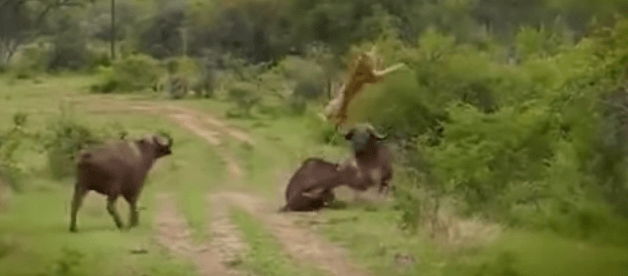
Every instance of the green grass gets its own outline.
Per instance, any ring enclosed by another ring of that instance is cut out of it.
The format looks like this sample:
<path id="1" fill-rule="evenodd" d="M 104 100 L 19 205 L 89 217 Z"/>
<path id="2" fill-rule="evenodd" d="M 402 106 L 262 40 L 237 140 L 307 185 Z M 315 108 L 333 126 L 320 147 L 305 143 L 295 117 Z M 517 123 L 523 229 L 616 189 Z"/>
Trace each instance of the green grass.
<path id="1" fill-rule="evenodd" d="M 0 267 L 1 275 L 48 275 L 61 264 L 72 259 L 64 253 L 64 248 L 80 252 L 83 256 L 75 267 L 77 276 L 88 271 L 90 275 L 194 275 L 191 264 L 170 258 L 148 240 L 153 235 L 152 220 L 157 202 L 152 199 L 157 191 L 171 191 L 177 194 L 182 211 L 194 231 L 194 236 L 199 242 L 208 238 L 206 193 L 231 187 L 223 186 L 225 177 L 222 163 L 215 150 L 201 139 L 163 118 L 132 113 L 87 114 L 85 107 L 75 106 L 77 119 L 98 128 L 118 121 L 135 136 L 160 129 L 171 132 L 175 140 L 174 154 L 160 161 L 150 175 L 140 202 L 147 209 L 141 213 L 140 227 L 124 234 L 117 231 L 104 207 L 104 197 L 90 193 L 79 215 L 79 233 L 74 235 L 67 232 L 72 179 L 54 182 L 42 170 L 23 180 L 24 192 L 13 195 L 9 207 L 0 210 Z M 323 236 L 347 248 L 352 258 L 378 275 L 628 275 L 628 249 L 617 246 L 599 245 L 584 241 L 572 240 L 554 234 L 521 230 L 505 230 L 497 241 L 478 250 L 453 254 L 439 250 L 435 243 L 420 236 L 407 234 L 398 229 L 399 212 L 390 206 L 364 206 L 350 204 L 346 210 L 326 210 L 321 216 L 324 222 L 316 227 Z M 270 198 L 273 203 L 281 204 L 277 191 L 277 173 L 290 173 L 307 156 L 320 156 L 336 162 L 347 149 L 321 144 L 313 139 L 312 126 L 303 118 L 280 118 L 275 120 L 225 119 L 224 112 L 230 106 L 217 100 L 183 100 L 170 103 L 196 108 L 227 121 L 231 125 L 247 130 L 256 141 L 254 148 L 247 148 L 237 141 L 228 142 L 225 148 L 235 154 L 246 171 L 246 186 Z M 64 99 L 84 95 L 92 79 L 84 76 L 42 77 L 38 83 L 28 80 L 19 80 L 9 86 L 4 78 L 0 78 L 0 124 L 9 125 L 14 112 L 25 111 L 30 114 L 27 128 L 42 130 L 52 115 L 59 114 L 58 106 Z M 242 210 L 233 209 L 230 216 L 240 228 L 250 249 L 241 267 L 258 275 L 317 275 L 321 273 L 299 264 L 288 256 L 270 233 L 254 218 Z M 23 167 L 36 171 L 46 166 L 45 156 L 31 152 L 21 159 Z M 415 263 L 401 267 L 396 261 L 398 254 L 415 256 Z M 147 248 L 148 254 L 132 254 L 130 250 L 136 247 Z M 126 100 L 150 98 L 151 95 L 124 95 Z M 120 199 L 119 205 L 122 216 L 127 217 L 127 205 Z"/>
<path id="2" fill-rule="evenodd" d="M 515 275 L 605 275 L 628 275 L 628 249 L 614 246 L 595 246 L 589 243 L 562 238 L 552 233 L 530 232 L 518 230 L 509 230 L 495 243 L 474 255 L 459 259 L 458 262 L 449 266 L 447 272 L 451 275 L 470 274 L 482 271 L 498 273 L 510 270 L 516 273 Z"/>
<path id="3" fill-rule="evenodd" d="M 140 200 L 140 205 L 147 208 L 140 213 L 140 226 L 128 232 L 121 232 L 116 229 L 111 217 L 106 213 L 104 197 L 95 193 L 89 193 L 79 213 L 78 220 L 79 234 L 69 233 L 69 206 L 72 193 L 73 178 L 54 182 L 45 171 L 47 164 L 45 155 L 30 151 L 20 159 L 22 166 L 36 172 L 20 182 L 24 187 L 23 192 L 11 196 L 9 207 L 0 210 L 0 275 L 51 275 L 62 263 L 73 261 L 65 249 L 79 252 L 80 257 L 77 264 L 73 265 L 75 272 L 66 275 L 196 275 L 192 264 L 171 257 L 151 241 L 156 205 L 154 194 L 159 191 L 171 191 L 177 193 L 182 211 L 194 231 L 194 236 L 199 240 L 207 239 L 207 207 L 205 193 L 219 184 L 222 178 L 222 165 L 214 150 L 201 139 L 162 118 L 136 113 L 120 113 L 88 114 L 85 106 L 76 105 L 74 109 L 75 119 L 93 128 L 100 128 L 117 122 L 130 132 L 131 137 L 138 136 L 161 129 L 171 132 L 175 142 L 172 155 L 158 161 L 150 174 Z M 75 97 L 87 94 L 85 89 L 91 82 L 91 78 L 82 76 L 60 78 L 43 77 L 40 83 L 24 80 L 17 81 L 9 86 L 0 78 L 0 120 L 3 125 L 9 125 L 14 112 L 20 111 L 29 113 L 27 129 L 43 131 L 48 120 L 59 113 L 59 104 Z M 128 206 L 121 198 L 116 205 L 126 224 L 128 216 Z M 132 254 L 131 249 L 144 248 L 149 252 L 145 254 Z M 27 145 L 27 151 L 35 145 Z"/>
<path id="4" fill-rule="evenodd" d="M 32 192 L 14 195 L 11 199 L 10 207 L 0 212 L 0 240 L 10 241 L 12 249 L 0 259 L 0 269 L 3 275 L 50 275 L 62 261 L 69 261 L 69 257 L 65 256 L 63 250 L 67 248 L 79 252 L 83 256 L 74 267 L 77 273 L 67 275 L 140 275 L 144 272 L 151 271 L 150 275 L 171 275 L 175 271 L 180 275 L 194 275 L 192 268 L 189 264 L 168 260 L 150 240 L 154 206 L 152 189 L 146 189 L 142 203 L 149 208 L 141 213 L 141 222 L 139 227 L 128 232 L 121 232 L 116 229 L 111 218 L 106 212 L 104 199 L 92 194 L 86 199 L 79 217 L 79 233 L 74 234 L 68 233 L 69 203 L 71 196 L 71 190 L 67 183 L 48 182 L 46 186 L 51 187 L 48 191 Z M 135 255 L 130 251 L 137 248 L 145 248 L 149 253 Z M 126 218 L 127 210 L 126 205 L 119 202 L 119 212 Z"/>
<path id="5" fill-rule="evenodd" d="M 351 257 L 378 275 L 628 275 L 628 248 L 598 245 L 592 242 L 573 240 L 553 234 L 522 230 L 507 230 L 493 243 L 474 251 L 453 253 L 441 250 L 435 243 L 418 235 L 405 234 L 396 226 L 401 214 L 389 206 L 371 208 L 351 204 L 346 210 L 330 210 L 322 213 L 325 220 L 329 222 L 317 227 L 319 232 L 329 239 L 349 249 Z M 232 148 L 247 165 L 249 182 L 260 192 L 273 200 L 277 200 L 272 183 L 277 183 L 270 170 L 281 169 L 285 172 L 290 172 L 298 166 L 299 162 L 308 156 L 321 156 L 329 160 L 338 161 L 346 149 L 321 144 L 313 140 L 309 127 L 304 118 L 281 118 L 274 120 L 265 120 L 262 124 L 255 120 L 225 119 L 231 124 L 247 130 L 258 143 L 252 151 L 246 151 L 235 145 Z M 216 107 L 225 104 L 217 101 L 209 101 L 187 102 L 182 104 L 196 107 L 216 116 L 222 116 Z M 398 265 L 395 256 L 398 254 L 414 256 L 417 261 L 413 264 L 405 266 Z"/>
<path id="6" fill-rule="evenodd" d="M 277 240 L 263 228 L 257 220 L 248 213 L 240 208 L 234 207 L 230 209 L 230 216 L 234 223 L 238 226 L 242 233 L 244 239 L 249 246 L 249 251 L 246 255 L 240 267 L 250 271 L 259 276 L 284 276 L 301 275 L 305 276 L 328 275 L 314 268 L 299 264 L 284 253 Z"/>

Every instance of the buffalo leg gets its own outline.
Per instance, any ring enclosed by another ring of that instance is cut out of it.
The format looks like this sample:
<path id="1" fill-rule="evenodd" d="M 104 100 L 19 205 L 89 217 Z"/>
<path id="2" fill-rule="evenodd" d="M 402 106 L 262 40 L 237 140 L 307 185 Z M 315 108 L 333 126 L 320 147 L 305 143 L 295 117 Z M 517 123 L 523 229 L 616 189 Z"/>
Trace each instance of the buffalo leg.
<path id="1" fill-rule="evenodd" d="M 72 232 L 76 232 L 77 230 L 76 223 L 76 219 L 79 208 L 81 207 L 84 196 L 87 194 L 88 190 L 78 183 L 75 185 L 75 189 L 72 202 L 71 205 L 71 214 L 70 231 Z"/>
<path id="2" fill-rule="evenodd" d="M 133 201 L 129 203 L 130 205 L 130 211 L 129 228 L 131 228 L 137 226 L 139 221 L 139 212 L 137 208 L 137 204 L 136 201 Z"/>
<path id="3" fill-rule="evenodd" d="M 139 212 L 137 206 L 137 197 L 131 195 L 125 194 L 123 194 L 123 196 L 129 205 L 129 228 L 132 228 L 138 225 L 139 219 Z"/>
<path id="4" fill-rule="evenodd" d="M 131 228 L 137 226 L 139 221 L 139 213 L 138 211 L 136 202 L 134 202 L 130 204 L 130 211 L 129 228 Z"/>
<path id="5" fill-rule="evenodd" d="M 323 194 L 323 198 L 324 204 L 325 206 L 329 206 L 335 199 L 335 194 L 330 190 L 325 190 L 327 191 Z"/>
<path id="6" fill-rule="evenodd" d="M 390 190 L 390 186 L 389 186 L 388 182 L 383 182 L 379 187 L 378 193 L 385 195 L 383 196 L 387 196 Z"/>
<path id="7" fill-rule="evenodd" d="M 118 229 L 122 229 L 123 225 L 115 206 L 115 203 L 117 199 L 117 195 L 115 196 L 108 196 L 107 201 L 107 209 L 108 213 L 112 216 L 116 225 Z"/>

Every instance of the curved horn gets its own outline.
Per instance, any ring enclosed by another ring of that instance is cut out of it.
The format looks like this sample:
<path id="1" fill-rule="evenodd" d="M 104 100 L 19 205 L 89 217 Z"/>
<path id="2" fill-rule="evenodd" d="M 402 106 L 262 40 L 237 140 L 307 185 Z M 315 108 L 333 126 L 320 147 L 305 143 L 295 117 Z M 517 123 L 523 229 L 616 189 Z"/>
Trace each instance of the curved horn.
<path id="1" fill-rule="evenodd" d="M 153 142 L 157 144 L 158 145 L 163 146 L 167 146 L 168 142 L 163 140 L 165 139 L 164 138 L 160 136 L 156 135 L 154 135 L 153 138 Z"/>
<path id="2" fill-rule="evenodd" d="M 375 137 L 375 138 L 379 140 L 383 140 L 387 138 L 388 136 L 388 134 L 382 134 L 377 131 L 372 125 L 368 124 L 367 123 L 366 127 L 369 133 Z"/>

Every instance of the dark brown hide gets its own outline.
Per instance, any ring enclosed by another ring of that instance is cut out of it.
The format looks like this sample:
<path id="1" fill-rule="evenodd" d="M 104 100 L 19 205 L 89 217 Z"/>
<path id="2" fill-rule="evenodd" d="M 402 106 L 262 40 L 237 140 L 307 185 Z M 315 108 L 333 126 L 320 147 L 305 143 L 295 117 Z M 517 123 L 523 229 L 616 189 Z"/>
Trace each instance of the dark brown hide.
<path id="1" fill-rule="evenodd" d="M 120 217 L 115 208 L 115 202 L 120 194 L 130 204 L 130 211 L 129 228 L 137 225 L 138 219 L 137 201 L 142 190 L 145 179 L 148 173 L 157 159 L 171 154 L 172 139 L 165 141 L 161 137 L 154 135 L 132 141 L 117 140 L 108 142 L 101 146 L 79 152 L 77 167 L 77 177 L 72 205 L 70 231 L 76 231 L 76 216 L 85 195 L 90 191 L 95 191 L 100 194 L 107 196 L 107 209 L 119 229 L 123 227 Z"/>
<path id="2" fill-rule="evenodd" d="M 382 145 L 380 141 L 385 139 L 384 136 L 377 134 L 371 126 L 364 128 L 354 128 L 345 135 L 345 139 L 350 140 L 354 149 L 354 154 L 339 166 L 339 171 L 344 177 L 344 181 L 346 185 L 356 190 L 364 191 L 374 185 L 378 186 L 379 193 L 383 192 L 384 188 L 388 191 L 389 182 L 392 178 L 393 173 L 392 166 L 392 154 L 388 148 Z"/>
<path id="3" fill-rule="evenodd" d="M 378 186 L 380 194 L 385 188 L 388 192 L 388 184 L 392 177 L 392 156 L 389 150 L 379 143 L 385 138 L 378 134 L 371 128 L 366 128 L 354 128 L 345 135 L 346 139 L 352 141 L 354 148 L 354 154 L 346 161 L 339 165 L 325 161 L 319 158 L 310 158 L 304 161 L 301 166 L 291 178 L 286 189 L 286 205 L 279 211 L 308 211 L 322 208 L 329 198 L 333 198 L 333 189 L 342 185 L 346 185 L 355 190 L 364 191 L 374 185 Z"/>
<path id="4" fill-rule="evenodd" d="M 318 158 L 307 158 L 290 179 L 285 194 L 287 204 L 280 211 L 313 211 L 321 208 L 334 199 L 333 189 L 334 185 L 327 180 L 337 177 L 337 164 L 331 163 Z M 327 187 L 323 185 L 330 183 Z"/>

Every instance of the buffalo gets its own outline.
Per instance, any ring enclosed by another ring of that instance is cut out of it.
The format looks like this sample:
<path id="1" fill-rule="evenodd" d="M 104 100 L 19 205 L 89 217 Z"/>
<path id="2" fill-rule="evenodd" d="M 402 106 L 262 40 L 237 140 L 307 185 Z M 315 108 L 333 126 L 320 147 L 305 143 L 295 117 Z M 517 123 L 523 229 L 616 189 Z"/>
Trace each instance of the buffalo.
<path id="1" fill-rule="evenodd" d="M 386 138 L 374 130 L 373 126 L 367 125 L 353 128 L 344 135 L 346 140 L 352 141 L 353 154 L 347 160 L 339 164 L 332 163 L 319 158 L 309 158 L 305 160 L 291 178 L 286 189 L 286 205 L 279 211 L 310 211 L 319 209 L 329 204 L 334 198 L 333 190 L 337 187 L 345 185 L 356 191 L 364 191 L 373 186 L 377 186 L 380 193 L 387 193 L 389 189 L 389 183 L 393 176 L 392 163 L 392 155 L 389 149 L 379 143 Z"/>
<path id="2" fill-rule="evenodd" d="M 338 164 L 331 163 L 319 158 L 312 157 L 305 160 L 290 179 L 285 194 L 287 204 L 279 211 L 311 211 L 319 209 L 333 201 L 335 197 L 332 191 L 333 187 L 316 192 L 317 195 L 307 193 L 321 185 L 320 182 L 333 177 L 338 173 Z"/>
<path id="3" fill-rule="evenodd" d="M 118 229 L 122 229 L 123 225 L 114 203 L 121 194 L 130 206 L 129 228 L 137 226 L 139 219 L 137 201 L 142 190 L 145 179 L 149 171 L 157 159 L 172 154 L 171 149 L 173 142 L 172 138 L 166 138 L 156 135 L 148 135 L 143 138 L 132 140 L 117 140 L 109 141 L 100 146 L 79 152 L 77 160 L 77 175 L 71 209 L 70 232 L 77 232 L 76 221 L 77 213 L 86 194 L 92 190 L 107 197 L 107 211 L 113 218 Z"/>

